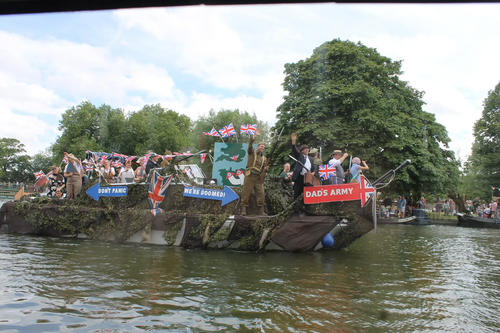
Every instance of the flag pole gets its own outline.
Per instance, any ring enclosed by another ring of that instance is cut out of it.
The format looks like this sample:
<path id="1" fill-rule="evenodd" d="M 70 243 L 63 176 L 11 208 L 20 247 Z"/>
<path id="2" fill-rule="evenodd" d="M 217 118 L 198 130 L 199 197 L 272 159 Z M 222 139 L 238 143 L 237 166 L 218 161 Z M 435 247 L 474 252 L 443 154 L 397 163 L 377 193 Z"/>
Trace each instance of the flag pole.
<path id="1" fill-rule="evenodd" d="M 221 135 L 220 136 L 220 132 L 217 130 L 216 130 L 218 135 L 221 139 L 223 143 L 225 143 Z M 215 129 L 214 125 L 213 128 Z"/>

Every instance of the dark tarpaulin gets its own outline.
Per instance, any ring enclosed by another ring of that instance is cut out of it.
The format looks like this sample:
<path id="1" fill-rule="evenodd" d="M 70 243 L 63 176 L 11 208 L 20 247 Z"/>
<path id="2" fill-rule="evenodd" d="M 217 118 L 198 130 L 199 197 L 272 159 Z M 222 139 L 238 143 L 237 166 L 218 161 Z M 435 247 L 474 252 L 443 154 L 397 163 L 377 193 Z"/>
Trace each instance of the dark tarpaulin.
<path id="1" fill-rule="evenodd" d="M 305 252 L 312 251 L 328 232 L 330 232 L 338 223 L 337 218 L 330 216 L 300 216 L 294 213 L 280 229 L 276 231 L 270 239 L 286 251 L 297 252 Z"/>

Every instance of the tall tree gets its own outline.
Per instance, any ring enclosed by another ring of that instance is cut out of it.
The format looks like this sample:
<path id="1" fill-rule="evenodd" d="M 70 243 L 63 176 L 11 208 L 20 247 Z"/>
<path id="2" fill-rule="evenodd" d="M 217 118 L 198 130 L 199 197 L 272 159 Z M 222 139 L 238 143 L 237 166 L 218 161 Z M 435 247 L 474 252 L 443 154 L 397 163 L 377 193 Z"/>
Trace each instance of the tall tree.
<path id="1" fill-rule="evenodd" d="M 391 191 L 405 194 L 412 193 L 417 196 L 423 193 L 445 193 L 448 188 L 455 186 L 458 178 L 458 164 L 452 151 L 448 149 L 449 138 L 445 127 L 436 122 L 434 115 L 422 110 L 422 99 L 423 93 L 413 88 L 406 82 L 399 79 L 398 75 L 402 74 L 400 61 L 394 61 L 381 55 L 377 51 L 362 44 L 336 39 L 317 47 L 310 58 L 298 62 L 285 65 L 285 80 L 283 84 L 284 90 L 288 92 L 277 111 L 279 120 L 275 127 L 275 131 L 286 125 L 287 133 L 295 132 L 298 136 L 298 142 L 308 144 L 314 147 L 322 147 L 326 153 L 323 160 L 327 160 L 327 155 L 335 149 L 340 149 L 367 161 L 371 169 L 365 174 L 370 178 L 374 179 L 408 159 L 412 159 L 412 164 L 397 174 Z M 290 151 L 290 141 L 284 137 L 280 155 L 284 160 Z"/>
<path id="2" fill-rule="evenodd" d="M 53 153 L 56 158 L 62 159 L 64 151 L 72 153 L 76 156 L 82 157 L 86 150 L 101 151 L 102 149 L 99 142 L 102 134 L 104 134 L 106 140 L 109 136 L 107 129 L 107 121 L 105 112 L 109 109 L 105 104 L 99 109 L 87 100 L 78 105 L 67 110 L 62 114 L 62 118 L 59 123 L 59 129 L 63 132 L 56 140 L 53 146 Z M 100 126 L 103 122 L 106 128 L 104 129 Z M 103 120 L 103 114 L 105 115 Z"/>
<path id="3" fill-rule="evenodd" d="M 494 90 L 489 91 L 487 97 L 482 104 L 484 108 L 481 117 L 474 125 L 474 136 L 475 138 L 472 149 L 472 153 L 469 159 L 470 167 L 467 174 L 470 176 L 475 176 L 476 181 L 472 183 L 473 187 L 467 190 L 480 194 L 481 198 L 490 200 L 492 187 L 496 188 L 500 187 L 500 96 L 500 81 L 496 86 Z"/>
<path id="4" fill-rule="evenodd" d="M 159 154 L 163 154 L 165 150 L 178 151 L 189 145 L 189 134 L 191 127 L 191 121 L 189 117 L 178 113 L 172 110 L 163 108 L 159 103 L 155 105 L 145 105 L 141 110 L 128 115 L 126 129 L 126 135 L 124 139 L 126 149 L 122 151 L 126 154 L 135 155 L 143 154 L 148 150 L 152 150 Z"/>
<path id="5" fill-rule="evenodd" d="M 19 140 L 11 138 L 2 138 L 0 141 L 0 181 L 7 182 L 25 182 L 33 178 L 31 165 L 29 162 L 29 157 L 26 153 L 24 144 L 19 141 Z"/>

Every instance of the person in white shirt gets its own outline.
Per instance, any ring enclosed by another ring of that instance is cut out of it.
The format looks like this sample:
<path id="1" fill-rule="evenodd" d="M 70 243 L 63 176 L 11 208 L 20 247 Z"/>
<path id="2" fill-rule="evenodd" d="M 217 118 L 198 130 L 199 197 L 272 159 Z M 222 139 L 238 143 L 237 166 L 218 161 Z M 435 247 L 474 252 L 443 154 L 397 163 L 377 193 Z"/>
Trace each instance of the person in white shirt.
<path id="1" fill-rule="evenodd" d="M 336 177 L 331 177 L 330 180 L 330 184 L 343 184 L 345 176 L 344 171 L 341 164 L 342 164 L 346 157 L 349 156 L 348 153 L 344 153 L 344 155 L 341 154 L 343 153 L 339 150 L 334 150 L 334 152 L 329 156 L 333 158 L 329 161 L 329 165 L 334 165 L 336 168 Z"/>
<path id="2" fill-rule="evenodd" d="M 126 178 L 131 179 L 130 183 L 133 182 L 134 174 L 134 169 L 133 171 L 131 164 L 133 163 L 130 161 L 126 161 L 125 164 L 125 166 L 121 168 L 118 178 L 118 182 L 121 183 L 128 183 Z"/>

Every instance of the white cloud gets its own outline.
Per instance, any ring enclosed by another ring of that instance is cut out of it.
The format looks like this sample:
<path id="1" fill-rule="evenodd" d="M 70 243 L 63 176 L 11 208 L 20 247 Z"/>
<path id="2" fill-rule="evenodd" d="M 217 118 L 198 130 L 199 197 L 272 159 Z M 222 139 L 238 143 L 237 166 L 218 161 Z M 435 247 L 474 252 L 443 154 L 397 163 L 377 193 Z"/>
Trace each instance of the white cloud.
<path id="1" fill-rule="evenodd" d="M 55 137 L 61 133 L 57 130 L 57 126 L 53 126 L 41 120 L 33 115 L 21 115 L 14 113 L 4 105 L 0 103 L 0 113 L 2 116 L 2 137 L 9 138 L 13 138 L 17 139 L 24 144 L 27 154 L 32 155 L 45 150 L 53 142 Z"/>

